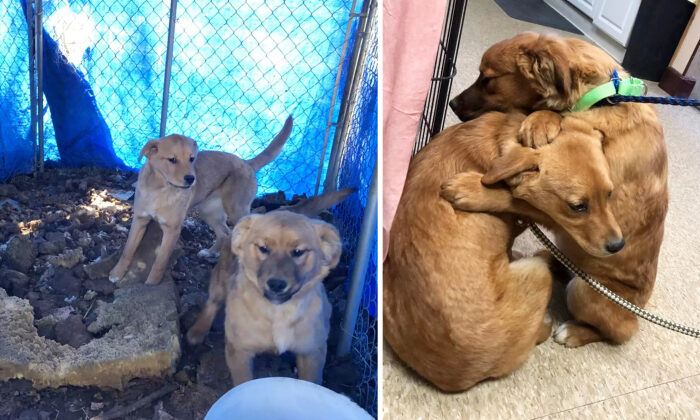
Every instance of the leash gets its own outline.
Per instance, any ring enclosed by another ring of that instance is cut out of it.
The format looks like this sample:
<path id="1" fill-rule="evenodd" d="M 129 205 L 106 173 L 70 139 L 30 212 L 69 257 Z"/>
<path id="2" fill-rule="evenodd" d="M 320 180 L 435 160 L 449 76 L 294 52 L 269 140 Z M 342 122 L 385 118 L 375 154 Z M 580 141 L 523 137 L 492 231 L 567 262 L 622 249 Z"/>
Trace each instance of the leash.
<path id="1" fill-rule="evenodd" d="M 700 106 L 700 100 L 687 98 L 667 97 L 656 97 L 646 96 L 647 88 L 645 84 L 641 79 L 635 78 L 620 78 L 617 71 L 613 69 L 610 81 L 596 87 L 585 94 L 570 110 L 573 112 L 589 109 L 604 100 L 611 104 L 626 102 L 646 103 L 661 104 L 683 106 Z"/>
<path id="2" fill-rule="evenodd" d="M 581 278 L 591 287 L 596 291 L 621 307 L 650 322 L 668 329 L 674 331 L 696 338 L 700 338 L 700 330 L 672 322 L 655 315 L 635 305 L 616 294 L 586 273 L 578 267 L 559 250 L 534 222 L 529 222 L 530 229 L 540 243 L 546 247 L 559 262 L 572 272 Z"/>

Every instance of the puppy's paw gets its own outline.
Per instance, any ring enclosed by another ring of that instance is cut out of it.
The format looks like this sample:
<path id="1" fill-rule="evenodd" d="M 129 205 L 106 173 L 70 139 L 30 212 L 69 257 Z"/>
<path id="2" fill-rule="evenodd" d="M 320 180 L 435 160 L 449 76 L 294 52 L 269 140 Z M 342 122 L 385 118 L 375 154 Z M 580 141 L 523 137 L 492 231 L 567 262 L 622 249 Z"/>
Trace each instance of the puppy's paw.
<path id="1" fill-rule="evenodd" d="M 567 340 L 569 337 L 568 326 L 569 328 L 569 322 L 565 322 L 557 327 L 553 334 L 554 341 L 558 343 L 563 345 L 567 345 Z"/>
<path id="2" fill-rule="evenodd" d="M 559 133 L 561 128 L 560 124 L 562 119 L 561 115 L 551 111 L 544 110 L 534 112 L 527 117 L 522 123 L 518 135 L 518 139 L 523 146 L 534 148 L 538 148 L 546 145 L 552 142 Z"/>
<path id="3" fill-rule="evenodd" d="M 152 272 L 148 277 L 145 283 L 145 284 L 150 285 L 157 285 L 161 282 L 162 278 L 162 275 L 154 275 Z"/>
<path id="4" fill-rule="evenodd" d="M 125 270 L 121 269 L 119 266 L 115 266 L 110 272 L 109 274 L 109 278 L 110 282 L 115 283 L 117 283 L 125 274 Z"/>
<path id="5" fill-rule="evenodd" d="M 481 184 L 482 174 L 475 172 L 464 172 L 455 175 L 442 184 L 440 193 L 441 197 L 452 204 L 457 209 L 470 211 L 478 211 L 482 210 L 478 206 L 485 187 Z"/>
<path id="6" fill-rule="evenodd" d="M 593 342 L 601 341 L 602 339 L 598 332 L 587 326 L 574 321 L 567 321 L 559 326 L 554 333 L 554 341 L 567 347 L 572 348 L 578 347 Z"/>

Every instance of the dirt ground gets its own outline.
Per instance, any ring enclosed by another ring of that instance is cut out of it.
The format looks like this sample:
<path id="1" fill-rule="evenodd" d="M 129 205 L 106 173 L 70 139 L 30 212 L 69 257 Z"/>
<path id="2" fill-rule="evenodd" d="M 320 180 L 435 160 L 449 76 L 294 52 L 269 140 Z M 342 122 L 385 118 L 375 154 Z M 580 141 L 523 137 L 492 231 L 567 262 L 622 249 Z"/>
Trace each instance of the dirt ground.
<path id="1" fill-rule="evenodd" d="M 95 269 L 100 261 L 118 258 L 118 253 L 125 242 L 130 224 L 133 185 L 136 173 L 91 168 L 73 169 L 49 169 L 36 176 L 19 175 L 0 187 L 0 286 L 11 295 L 29 300 L 34 309 L 35 321 L 54 314 L 59 322 L 37 325 L 39 335 L 77 348 L 96 337 L 85 329 L 94 318 L 93 306 L 97 300 L 109 301 L 113 298 L 114 286 L 106 277 L 105 273 Z M 224 355 L 223 310 L 204 343 L 191 348 L 181 336 L 182 355 L 173 374 L 169 377 L 131 380 L 123 390 L 71 386 L 36 391 L 27 380 L 0 381 L 0 419 L 87 419 L 120 406 L 126 406 L 172 383 L 173 391 L 124 417 L 128 419 L 201 419 L 214 402 L 232 387 Z M 196 252 L 211 245 L 214 235 L 207 225 L 192 214 L 185 222 L 181 236 L 182 252 L 171 271 L 179 296 L 178 308 L 181 335 L 191 326 L 206 300 L 209 275 L 216 260 L 199 258 Z M 339 266 L 325 281 L 333 311 L 328 356 L 324 377 L 324 386 L 355 399 L 362 371 L 348 359 L 335 358 L 334 353 L 346 300 L 347 266 Z M 295 376 L 296 372 L 293 354 L 261 355 L 255 359 L 255 377 L 276 376 Z M 258 198 L 253 204 L 254 211 L 263 212 L 296 202 L 300 197 L 287 201 L 282 192 Z M 330 212 L 321 216 L 330 221 Z"/>

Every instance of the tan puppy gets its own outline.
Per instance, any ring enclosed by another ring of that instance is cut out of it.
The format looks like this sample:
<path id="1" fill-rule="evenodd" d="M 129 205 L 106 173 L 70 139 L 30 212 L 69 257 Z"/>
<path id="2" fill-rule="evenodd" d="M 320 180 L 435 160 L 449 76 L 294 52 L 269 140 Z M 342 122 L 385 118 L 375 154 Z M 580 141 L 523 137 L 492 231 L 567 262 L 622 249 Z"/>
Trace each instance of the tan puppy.
<path id="1" fill-rule="evenodd" d="M 251 215 L 244 218 L 236 225 L 231 235 L 231 247 L 225 247 L 211 279 L 216 288 L 210 288 L 210 299 L 219 300 L 222 294 L 226 295 L 226 359 L 235 386 L 253 379 L 252 362 L 256 354 L 266 352 L 282 353 L 288 351 L 295 353 L 299 378 L 321 384 L 326 355 L 331 309 L 322 281 L 338 263 L 342 249 L 337 230 L 330 224 L 288 211 L 275 211 L 264 215 Z M 203 332 L 197 330 L 203 323 L 198 321 L 188 334 L 189 341 L 202 340 Z"/>
<path id="2" fill-rule="evenodd" d="M 228 292 L 228 285 L 235 277 L 237 266 L 237 260 L 228 247 L 224 247 L 222 256 L 213 270 L 209 285 L 209 294 L 208 299 L 200 315 L 187 334 L 188 342 L 193 345 L 201 343 L 209 331 L 219 309 L 224 302 Z M 303 215 L 309 217 L 316 217 L 322 210 L 327 209 L 342 201 L 349 195 L 357 190 L 353 188 L 347 188 L 317 196 L 311 197 L 301 201 L 294 205 L 278 209 Z"/>
<path id="3" fill-rule="evenodd" d="M 577 118 L 604 133 L 604 152 L 610 168 L 610 177 L 616 189 L 610 201 L 611 208 L 619 223 L 626 240 L 624 249 L 608 259 L 593 258 L 555 224 L 558 245 L 576 264 L 607 287 L 638 306 L 644 307 L 651 295 L 656 277 L 658 257 L 663 237 L 664 221 L 668 205 L 666 149 L 662 129 L 653 106 L 648 104 L 623 103 L 610 106 L 602 106 L 566 115 Z M 582 40 L 526 33 L 494 45 L 483 56 L 478 80 L 449 104 L 461 120 L 467 120 L 492 110 L 522 110 L 526 112 L 538 109 L 567 110 L 591 89 L 609 81 L 614 68 L 623 78 L 630 77 L 615 61 L 600 49 Z M 638 329 L 637 317 L 604 298 L 576 276 L 567 288 L 567 304 L 576 321 L 564 323 L 555 333 L 555 341 L 571 347 L 602 340 L 622 343 L 632 337 Z M 559 132 L 561 116 L 548 111 L 532 113 L 523 124 L 521 134 L 523 144 L 538 147 L 548 143 Z M 477 211 L 483 207 L 471 207 Z"/>
<path id="4" fill-rule="evenodd" d="M 533 151 L 517 144 L 516 135 L 525 116 L 518 114 L 489 113 L 473 121 L 446 129 L 430 142 L 411 162 L 406 183 L 391 233 L 388 257 L 384 265 L 384 335 L 399 357 L 423 376 L 444 390 L 453 391 L 465 390 L 482 380 L 507 374 L 519 366 L 528 356 L 536 343 L 546 340 L 551 331 L 551 321 L 544 321 L 546 307 L 551 291 L 551 276 L 548 266 L 549 258 L 545 255 L 512 261 L 508 255 L 515 236 L 521 232 L 511 214 L 457 213 L 440 197 L 441 185 L 458 173 L 469 172 L 480 181 L 482 176 L 491 182 L 505 180 L 543 198 L 555 185 L 561 197 L 591 196 L 604 198 L 612 188 L 598 133 L 584 124 L 572 124 L 561 131 L 557 139 L 560 147 Z M 581 217 L 596 235 L 577 235 L 577 240 L 588 249 L 603 250 L 606 243 L 620 236 L 619 229 L 607 206 L 607 200 L 603 200 Z M 537 173 L 532 170 L 545 162 L 547 170 Z M 575 233 L 577 225 L 572 223 L 568 227 Z M 565 160 L 568 165 L 550 164 Z"/>
<path id="5" fill-rule="evenodd" d="M 180 234 L 182 224 L 190 207 L 197 207 L 202 217 L 216 233 L 216 243 L 208 250 L 202 250 L 203 255 L 217 254 L 230 231 L 227 222 L 234 224 L 242 217 L 248 214 L 257 190 L 256 172 L 277 157 L 291 132 L 293 122 L 290 116 L 281 131 L 261 154 L 247 161 L 227 153 L 208 151 L 198 153 L 196 141 L 180 135 L 172 135 L 148 142 L 142 149 L 140 158 L 146 156 L 148 160 L 139 173 L 134 204 L 134 215 L 127 241 L 119 261 L 110 273 L 110 281 L 115 282 L 124 276 L 133 258 L 134 254 L 150 220 L 155 218 L 163 232 L 163 238 L 155 261 L 147 279 L 146 284 L 158 284 L 162 278 L 172 251 Z"/>

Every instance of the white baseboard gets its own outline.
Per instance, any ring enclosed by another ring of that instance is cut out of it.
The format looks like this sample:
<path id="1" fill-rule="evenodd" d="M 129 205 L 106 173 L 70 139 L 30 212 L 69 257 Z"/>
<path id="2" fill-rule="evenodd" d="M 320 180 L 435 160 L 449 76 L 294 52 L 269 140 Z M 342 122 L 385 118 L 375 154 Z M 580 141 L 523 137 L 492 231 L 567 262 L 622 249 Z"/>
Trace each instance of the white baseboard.
<path id="1" fill-rule="evenodd" d="M 595 26 L 589 17 L 587 16 L 565 0 L 545 0 L 543 1 L 551 7 L 577 28 L 585 35 L 601 48 L 613 57 L 617 61 L 621 64 L 627 49 Z"/>

